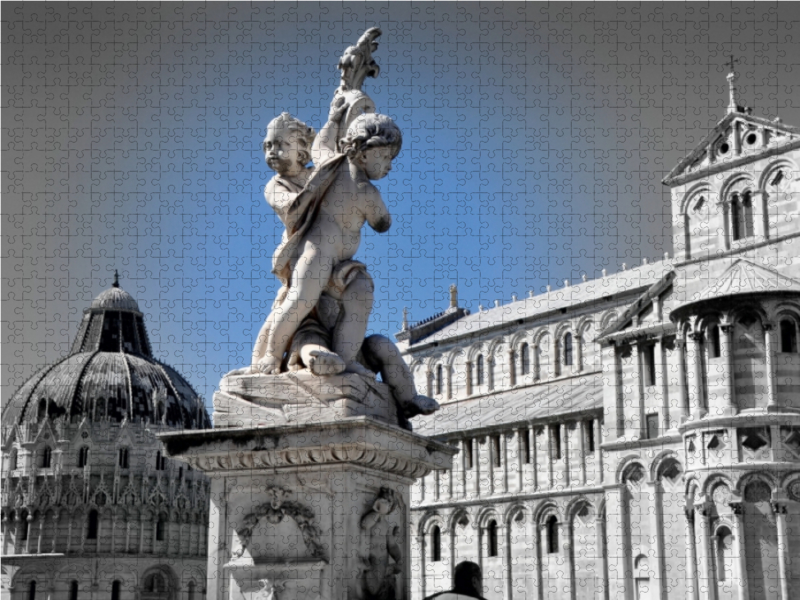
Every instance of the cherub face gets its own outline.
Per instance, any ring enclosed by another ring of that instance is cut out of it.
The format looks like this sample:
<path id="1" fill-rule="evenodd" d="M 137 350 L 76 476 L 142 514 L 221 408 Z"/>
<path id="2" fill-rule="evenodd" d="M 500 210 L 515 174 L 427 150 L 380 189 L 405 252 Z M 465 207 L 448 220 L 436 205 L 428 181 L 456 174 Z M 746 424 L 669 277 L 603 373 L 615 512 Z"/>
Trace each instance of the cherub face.
<path id="1" fill-rule="evenodd" d="M 290 176 L 299 174 L 305 166 L 302 162 L 303 155 L 299 132 L 287 129 L 280 126 L 270 126 L 263 147 L 265 154 L 265 159 L 269 167 L 280 174 Z"/>
<path id="2" fill-rule="evenodd" d="M 378 180 L 383 178 L 391 171 L 392 153 L 392 148 L 386 146 L 384 147 L 370 148 L 359 153 L 358 157 L 360 165 L 369 179 L 374 180 Z"/>
<path id="3" fill-rule="evenodd" d="M 373 505 L 373 509 L 380 514 L 387 515 L 391 512 L 392 504 L 390 501 L 384 498 L 379 498 L 375 500 Z"/>

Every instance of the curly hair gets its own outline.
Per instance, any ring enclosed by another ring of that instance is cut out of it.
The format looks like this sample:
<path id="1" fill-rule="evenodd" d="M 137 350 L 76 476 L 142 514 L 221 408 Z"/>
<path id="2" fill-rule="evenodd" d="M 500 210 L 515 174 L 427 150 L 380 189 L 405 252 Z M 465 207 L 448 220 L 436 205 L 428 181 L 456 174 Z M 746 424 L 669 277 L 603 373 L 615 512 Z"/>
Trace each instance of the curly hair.
<path id="1" fill-rule="evenodd" d="M 308 163 L 311 159 L 311 154 L 310 150 L 316 136 L 316 132 L 313 128 L 296 118 L 287 112 L 282 112 L 279 116 L 273 119 L 268 125 L 268 131 L 270 127 L 281 127 L 289 131 L 298 133 L 298 140 L 301 146 L 300 151 L 304 154 L 305 158 L 304 164 Z M 266 136 L 262 144 L 262 151 L 266 153 Z"/>
<path id="2" fill-rule="evenodd" d="M 357 154 L 370 148 L 388 147 L 392 148 L 392 159 L 398 155 L 402 146 L 402 134 L 399 128 L 389 116 L 375 113 L 367 113 L 358 116 L 350 125 L 345 136 L 340 142 L 341 152 L 352 158 Z"/>

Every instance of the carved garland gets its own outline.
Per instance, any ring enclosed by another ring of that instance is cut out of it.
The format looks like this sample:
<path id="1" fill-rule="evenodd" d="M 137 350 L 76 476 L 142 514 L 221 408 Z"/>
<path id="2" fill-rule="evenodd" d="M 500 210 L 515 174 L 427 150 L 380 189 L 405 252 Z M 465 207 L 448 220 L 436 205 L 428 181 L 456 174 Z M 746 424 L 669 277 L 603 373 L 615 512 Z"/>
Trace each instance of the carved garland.
<path id="1" fill-rule="evenodd" d="M 234 558 L 241 558 L 251 541 L 253 531 L 262 517 L 272 524 L 278 524 L 287 516 L 293 519 L 299 528 L 306 546 L 314 557 L 326 559 L 325 552 L 320 540 L 322 532 L 313 522 L 315 516 L 312 510 L 304 505 L 297 502 L 284 500 L 286 493 L 278 488 L 271 488 L 267 491 L 274 497 L 271 501 L 259 505 L 250 513 L 245 516 L 242 525 L 236 530 L 241 546 L 232 552 Z"/>

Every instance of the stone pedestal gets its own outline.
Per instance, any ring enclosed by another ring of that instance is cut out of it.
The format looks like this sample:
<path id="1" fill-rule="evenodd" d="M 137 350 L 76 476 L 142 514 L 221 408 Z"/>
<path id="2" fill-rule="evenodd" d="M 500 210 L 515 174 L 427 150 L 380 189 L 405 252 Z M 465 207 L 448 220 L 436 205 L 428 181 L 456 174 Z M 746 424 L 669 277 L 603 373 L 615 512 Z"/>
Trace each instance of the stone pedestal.
<path id="1" fill-rule="evenodd" d="M 307 599 L 344 600 L 409 598 L 410 574 L 409 489 L 414 480 L 437 468 L 449 468 L 456 449 L 368 416 L 269 426 L 220 429 L 161 435 L 167 454 L 203 471 L 212 479 L 208 566 L 208 600 Z"/>

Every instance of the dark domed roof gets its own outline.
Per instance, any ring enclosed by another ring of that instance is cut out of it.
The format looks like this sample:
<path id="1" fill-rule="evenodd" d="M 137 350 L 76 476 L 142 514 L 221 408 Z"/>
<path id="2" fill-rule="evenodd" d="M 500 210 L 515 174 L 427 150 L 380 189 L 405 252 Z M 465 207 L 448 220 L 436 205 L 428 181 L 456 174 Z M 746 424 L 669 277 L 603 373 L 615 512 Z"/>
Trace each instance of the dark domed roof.
<path id="1" fill-rule="evenodd" d="M 121 289 L 115 280 L 114 286 L 98 295 L 85 313 L 69 355 L 37 372 L 12 397 L 3 409 L 2 423 L 5 427 L 17 423 L 40 421 L 46 414 L 53 418 L 80 420 L 85 416 L 95 420 L 106 420 L 120 422 L 124 420 L 159 422 L 175 428 L 209 428 L 210 421 L 201 399 L 186 380 L 171 367 L 153 359 L 143 318 L 133 297 Z"/>

